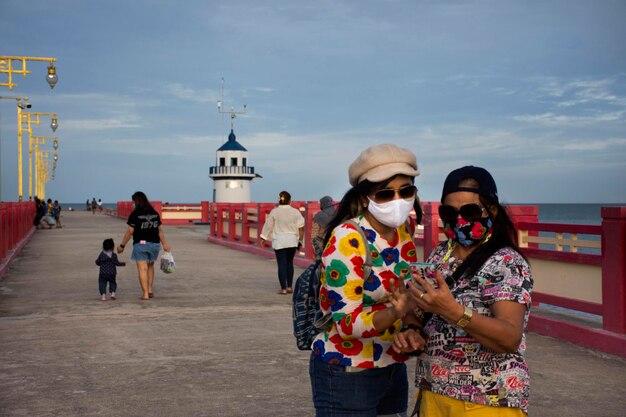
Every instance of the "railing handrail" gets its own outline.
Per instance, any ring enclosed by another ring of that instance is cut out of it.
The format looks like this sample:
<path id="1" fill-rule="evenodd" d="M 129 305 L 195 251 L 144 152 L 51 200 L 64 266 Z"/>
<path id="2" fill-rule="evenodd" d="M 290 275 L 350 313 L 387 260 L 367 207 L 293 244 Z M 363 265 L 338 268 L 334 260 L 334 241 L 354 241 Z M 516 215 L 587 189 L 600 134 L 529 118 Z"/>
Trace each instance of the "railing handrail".
<path id="1" fill-rule="evenodd" d="M 567 224 L 562 223 L 530 222 L 519 222 L 517 225 L 518 229 L 529 231 L 565 233 L 577 234 L 598 235 L 602 235 L 602 227 L 598 225 Z"/>

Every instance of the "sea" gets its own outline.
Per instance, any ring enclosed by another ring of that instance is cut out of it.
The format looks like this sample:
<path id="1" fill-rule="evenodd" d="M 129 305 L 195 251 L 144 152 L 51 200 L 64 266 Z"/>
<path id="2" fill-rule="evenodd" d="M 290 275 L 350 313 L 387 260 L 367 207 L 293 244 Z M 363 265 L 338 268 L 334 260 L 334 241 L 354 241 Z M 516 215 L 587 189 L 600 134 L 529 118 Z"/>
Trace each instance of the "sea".
<path id="1" fill-rule="evenodd" d="M 620 204 L 556 204 L 552 203 L 548 204 L 543 203 L 541 204 L 527 204 L 530 205 L 535 205 L 539 207 L 538 216 L 539 222 L 544 223 L 584 224 L 589 225 L 600 225 L 602 220 L 601 215 L 601 208 L 612 206 L 626 206 L 626 203 Z"/>

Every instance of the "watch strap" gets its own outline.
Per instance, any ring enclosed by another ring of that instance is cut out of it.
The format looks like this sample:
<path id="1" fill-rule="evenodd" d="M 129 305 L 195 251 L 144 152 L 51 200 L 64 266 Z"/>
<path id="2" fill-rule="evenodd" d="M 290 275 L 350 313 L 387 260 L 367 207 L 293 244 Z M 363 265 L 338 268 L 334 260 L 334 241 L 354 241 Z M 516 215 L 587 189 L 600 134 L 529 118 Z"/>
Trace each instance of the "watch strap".
<path id="1" fill-rule="evenodd" d="M 470 308 L 466 306 L 464 306 L 464 312 L 460 319 L 457 321 L 455 325 L 460 328 L 465 328 L 470 322 L 472 318 L 473 314 L 473 310 Z"/>

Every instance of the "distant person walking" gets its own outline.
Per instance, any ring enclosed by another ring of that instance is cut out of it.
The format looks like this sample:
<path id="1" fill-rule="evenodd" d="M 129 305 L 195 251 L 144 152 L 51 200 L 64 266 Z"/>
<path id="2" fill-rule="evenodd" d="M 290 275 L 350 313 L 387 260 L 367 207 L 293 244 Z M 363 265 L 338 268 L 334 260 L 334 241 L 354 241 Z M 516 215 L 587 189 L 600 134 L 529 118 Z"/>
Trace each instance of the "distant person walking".
<path id="1" fill-rule="evenodd" d="M 98 199 L 97 204 L 98 211 L 101 213 L 103 209 L 103 203 L 101 199 Z"/>
<path id="2" fill-rule="evenodd" d="M 279 195 L 279 205 L 270 212 L 263 227 L 260 237 L 263 241 L 272 239 L 272 247 L 275 253 L 278 269 L 278 275 L 279 283 L 281 288 L 277 293 L 282 295 L 291 293 L 294 273 L 293 260 L 297 249 L 301 246 L 304 233 L 304 219 L 299 210 L 291 206 L 291 195 L 286 191 L 281 191 Z"/>
<path id="3" fill-rule="evenodd" d="M 133 194 L 132 199 L 135 205 L 135 209 L 130 215 L 127 222 L 128 227 L 120 245 L 116 248 L 118 253 L 123 253 L 125 246 L 132 236 L 133 242 L 133 251 L 131 256 L 131 260 L 135 261 L 137 266 L 138 277 L 142 292 L 141 300 L 147 300 L 154 297 L 153 289 L 154 277 L 154 264 L 158 257 L 162 243 L 163 248 L 166 252 L 170 252 L 171 248 L 168 244 L 161 226 L 161 220 L 159 215 L 149 202 L 147 197 L 142 191 L 138 191 Z"/>
<path id="4" fill-rule="evenodd" d="M 58 201 L 59 200 L 55 200 L 54 203 L 54 216 L 56 223 L 56 227 L 58 228 L 62 228 L 61 219 L 60 221 L 62 207 Z"/>
<path id="5" fill-rule="evenodd" d="M 92 198 L 91 205 L 92 214 L 95 214 L 95 212 L 97 208 L 97 202 L 95 198 Z"/>
<path id="6" fill-rule="evenodd" d="M 108 283 L 110 296 L 111 300 L 116 300 L 116 294 L 117 284 L 116 282 L 117 266 L 125 266 L 126 262 L 120 262 L 117 256 L 114 252 L 115 245 L 113 239 L 110 238 L 103 241 L 103 247 L 102 251 L 95 262 L 99 267 L 99 283 L 100 301 L 107 301 L 106 294 L 107 285 Z"/>

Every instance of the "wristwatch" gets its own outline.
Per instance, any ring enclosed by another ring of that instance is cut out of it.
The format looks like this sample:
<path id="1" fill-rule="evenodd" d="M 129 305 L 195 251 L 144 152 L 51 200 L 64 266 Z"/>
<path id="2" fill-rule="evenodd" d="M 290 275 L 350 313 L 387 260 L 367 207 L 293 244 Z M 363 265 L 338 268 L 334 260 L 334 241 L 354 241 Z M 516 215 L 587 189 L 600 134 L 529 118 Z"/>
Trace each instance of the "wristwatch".
<path id="1" fill-rule="evenodd" d="M 462 329 L 466 327 L 470 322 L 473 314 L 473 310 L 466 306 L 464 308 L 464 312 L 460 319 L 456 322 L 456 326 Z"/>

